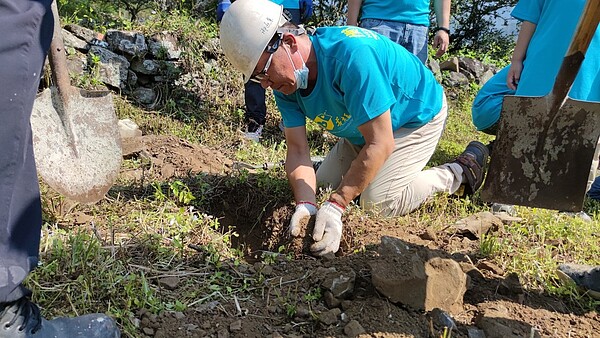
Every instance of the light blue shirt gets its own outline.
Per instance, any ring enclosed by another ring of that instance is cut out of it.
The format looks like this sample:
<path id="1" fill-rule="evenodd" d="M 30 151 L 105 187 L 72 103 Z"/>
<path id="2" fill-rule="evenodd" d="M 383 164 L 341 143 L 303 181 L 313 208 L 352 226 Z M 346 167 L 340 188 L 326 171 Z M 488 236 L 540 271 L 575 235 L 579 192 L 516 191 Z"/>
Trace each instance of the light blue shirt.
<path id="1" fill-rule="evenodd" d="M 336 136 L 347 138 L 352 144 L 364 145 L 364 139 L 358 129 L 359 126 L 390 110 L 393 130 L 401 128 L 416 128 L 428 123 L 442 108 L 443 90 L 429 69 L 424 66 L 421 61 L 404 48 L 385 37 L 369 30 L 351 26 L 347 26 L 319 28 L 310 36 L 318 64 L 318 75 L 315 86 L 309 96 L 302 96 L 299 90 L 287 96 L 274 90 L 276 101 L 286 127 L 295 127 L 304 125 L 307 117 L 315 122 Z"/>
<path id="2" fill-rule="evenodd" d="M 380 19 L 418 25 L 429 26 L 430 0 L 363 0 L 361 8 L 362 12 L 361 19 Z"/>
<path id="3" fill-rule="evenodd" d="M 479 130 L 485 129 L 491 126 L 498 120 L 501 111 L 502 99 L 503 95 L 534 96 L 545 96 L 551 91 L 561 64 L 570 44 L 585 4 L 585 0 L 520 0 L 510 15 L 521 21 L 528 21 L 537 25 L 526 52 L 523 69 L 516 92 L 509 89 L 506 85 L 507 67 L 490 79 L 478 94 L 473 105 L 473 121 Z M 591 101 L 600 101 L 600 27 L 598 27 L 587 51 L 582 65 L 569 93 L 569 97 L 580 100 Z"/>

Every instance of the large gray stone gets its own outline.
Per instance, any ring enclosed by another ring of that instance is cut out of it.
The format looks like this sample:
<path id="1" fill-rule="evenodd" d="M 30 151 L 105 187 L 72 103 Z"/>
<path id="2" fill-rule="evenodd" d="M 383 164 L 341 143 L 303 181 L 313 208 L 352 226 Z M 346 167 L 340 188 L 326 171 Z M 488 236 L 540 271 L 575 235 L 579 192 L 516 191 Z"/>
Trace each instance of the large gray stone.
<path id="1" fill-rule="evenodd" d="M 96 46 L 92 46 L 88 54 L 88 65 L 94 65 L 93 57 L 94 55 L 99 57 L 99 65 L 98 63 L 100 80 L 111 86 L 119 88 L 125 88 L 128 78 L 128 71 L 130 64 L 128 60 L 124 57 L 110 51 L 111 50 Z"/>
<path id="2" fill-rule="evenodd" d="M 149 49 L 154 58 L 164 60 L 174 60 L 179 59 L 181 52 L 178 43 L 177 38 L 173 34 L 166 32 L 162 32 L 152 36 L 148 41 Z"/>
<path id="3" fill-rule="evenodd" d="M 462 311 L 463 297 L 467 287 L 467 276 L 455 260 L 438 257 L 431 257 L 426 248 L 416 247 L 409 247 L 400 239 L 390 240 L 391 237 L 387 237 L 380 246 L 380 256 L 370 263 L 372 274 L 372 281 L 377 290 L 393 302 L 401 303 L 417 309 L 430 311 L 437 307 L 454 314 Z"/>
<path id="4" fill-rule="evenodd" d="M 105 38 L 108 43 L 111 50 L 116 52 L 125 54 L 131 57 L 143 58 L 148 51 L 148 47 L 144 35 L 139 32 L 131 31 L 109 30 L 106 34 Z"/>

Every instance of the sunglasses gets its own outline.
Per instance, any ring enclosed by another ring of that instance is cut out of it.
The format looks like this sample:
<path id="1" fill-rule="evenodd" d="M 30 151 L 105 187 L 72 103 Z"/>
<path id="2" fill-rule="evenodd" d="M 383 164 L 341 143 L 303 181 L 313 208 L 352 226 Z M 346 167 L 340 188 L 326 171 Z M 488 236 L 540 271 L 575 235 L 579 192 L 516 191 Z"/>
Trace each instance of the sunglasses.
<path id="1" fill-rule="evenodd" d="M 277 34 L 277 39 L 271 44 L 267 45 L 265 52 L 269 53 L 270 54 L 265 65 L 265 66 L 262 71 L 252 76 L 251 75 L 250 81 L 254 82 L 259 83 L 268 77 L 267 72 L 272 60 L 273 54 L 278 48 L 282 40 L 281 34 Z"/>

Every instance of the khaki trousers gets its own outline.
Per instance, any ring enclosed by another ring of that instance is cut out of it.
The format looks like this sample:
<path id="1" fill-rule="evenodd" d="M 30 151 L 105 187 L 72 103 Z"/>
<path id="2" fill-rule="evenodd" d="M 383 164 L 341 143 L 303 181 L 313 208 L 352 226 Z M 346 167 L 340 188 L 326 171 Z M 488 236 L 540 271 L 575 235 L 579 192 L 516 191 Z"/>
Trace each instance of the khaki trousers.
<path id="1" fill-rule="evenodd" d="M 454 163 L 449 163 L 423 170 L 433 154 L 444 129 L 448 109 L 445 97 L 443 107 L 433 120 L 420 128 L 400 128 L 394 132 L 395 142 L 394 150 L 374 179 L 362 193 L 360 197 L 360 204 L 364 209 L 376 211 L 385 216 L 392 216 L 405 215 L 416 209 L 424 202 L 438 192 L 454 193 L 460 186 L 463 180 L 461 167 Z M 339 186 L 343 176 L 362 148 L 352 144 L 345 139 L 340 139 L 323 161 L 317 172 L 317 182 L 335 189 Z"/>

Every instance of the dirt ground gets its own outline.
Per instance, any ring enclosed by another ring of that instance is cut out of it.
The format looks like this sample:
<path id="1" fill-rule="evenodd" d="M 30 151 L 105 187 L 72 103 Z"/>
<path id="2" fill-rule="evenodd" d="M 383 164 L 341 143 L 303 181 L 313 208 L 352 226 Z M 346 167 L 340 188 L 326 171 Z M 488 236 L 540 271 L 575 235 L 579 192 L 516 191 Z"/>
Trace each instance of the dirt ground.
<path id="1" fill-rule="evenodd" d="M 292 205 L 269 205 L 260 213 L 233 209 L 237 199 L 248 198 L 249 192 L 240 192 L 239 196 L 228 196 L 229 203 L 215 205 L 215 211 L 224 224 L 236 224 L 240 243 L 249 255 L 249 264 L 231 268 L 236 273 L 250 276 L 261 274 L 264 278 L 264 287 L 258 292 L 233 301 L 223 299 L 211 303 L 192 306 L 184 312 L 166 312 L 157 316 L 143 311 L 139 313 L 140 336 L 149 337 L 441 337 L 445 327 L 453 327 L 451 337 L 600 337 L 600 315 L 596 312 L 583 313 L 569 305 L 567 300 L 524 289 L 515 275 L 508 275 L 497 266 L 477 257 L 478 241 L 471 236 L 452 231 L 433 232 L 417 222 L 414 227 L 399 226 L 394 220 L 378 221 L 362 216 L 344 217 L 345 227 L 341 250 L 336 256 L 317 259 L 310 256 L 306 246 L 310 244 L 310 228 L 300 239 L 290 240 L 284 232 L 292 212 Z M 172 136 L 145 136 L 125 141 L 125 156 L 139 158 L 148 162 L 144 169 L 123 169 L 123 177 L 141 180 L 151 177 L 165 180 L 189 174 L 207 173 L 223 175 L 235 168 L 234 163 L 219 151 L 192 144 Z M 455 262 L 467 277 L 463 295 L 452 309 L 432 309 L 395 302 L 390 293 L 402 297 L 421 287 L 420 283 L 434 283 L 434 277 L 417 278 L 406 257 L 407 252 L 426 261 L 433 256 Z M 393 285 L 382 292 L 383 287 L 374 283 L 374 274 L 390 276 L 404 275 L 414 279 L 406 290 Z M 251 259 L 264 251 L 276 252 L 280 244 L 293 248 L 294 258 L 280 256 L 270 266 Z M 381 243 L 386 238 L 408 251 L 390 253 Z M 323 295 L 317 301 L 312 298 L 318 288 Z M 290 298 L 299 301 L 290 307 Z"/>

